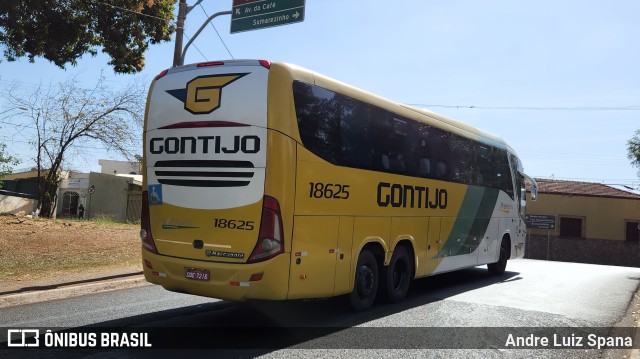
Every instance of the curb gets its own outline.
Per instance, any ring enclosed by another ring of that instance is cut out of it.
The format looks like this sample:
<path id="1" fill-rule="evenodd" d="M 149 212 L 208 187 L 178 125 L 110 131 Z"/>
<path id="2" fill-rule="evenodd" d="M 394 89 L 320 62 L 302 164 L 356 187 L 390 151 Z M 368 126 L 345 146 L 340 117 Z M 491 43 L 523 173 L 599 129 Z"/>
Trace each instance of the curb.
<path id="1" fill-rule="evenodd" d="M 37 290 L 20 293 L 4 295 L 0 295 L 0 308 L 4 308 L 9 307 L 67 298 L 127 288 L 147 286 L 152 284 L 146 282 L 142 274 L 136 273 L 132 276 L 124 279 L 120 278 L 115 279 L 101 280 L 84 284 L 64 286 L 57 288 L 45 290 Z"/>

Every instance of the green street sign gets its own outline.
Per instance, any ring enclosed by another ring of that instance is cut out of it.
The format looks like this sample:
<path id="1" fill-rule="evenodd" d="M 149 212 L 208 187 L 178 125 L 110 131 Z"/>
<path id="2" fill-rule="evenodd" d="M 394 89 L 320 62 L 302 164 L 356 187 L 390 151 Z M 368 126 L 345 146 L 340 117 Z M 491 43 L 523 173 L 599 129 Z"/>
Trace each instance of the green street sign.
<path id="1" fill-rule="evenodd" d="M 304 12 L 305 0 L 233 0 L 232 16 L 231 23 L 231 34 L 235 33 L 295 23 L 304 21 Z"/>
<path id="2" fill-rule="evenodd" d="M 526 214 L 526 225 L 528 229 L 538 229 L 555 230 L 556 220 L 555 215 L 540 215 L 530 214 L 532 215 Z"/>

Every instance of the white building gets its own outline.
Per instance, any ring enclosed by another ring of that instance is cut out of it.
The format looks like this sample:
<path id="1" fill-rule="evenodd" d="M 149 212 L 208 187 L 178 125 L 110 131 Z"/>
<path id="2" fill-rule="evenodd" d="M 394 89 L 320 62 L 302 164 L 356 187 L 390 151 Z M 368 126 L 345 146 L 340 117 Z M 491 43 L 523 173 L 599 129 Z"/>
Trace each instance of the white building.
<path id="1" fill-rule="evenodd" d="M 142 175 L 141 162 L 122 161 L 110 160 L 106 160 L 100 159 L 98 162 L 101 167 L 101 173 L 114 175 L 123 174 L 138 175 Z"/>

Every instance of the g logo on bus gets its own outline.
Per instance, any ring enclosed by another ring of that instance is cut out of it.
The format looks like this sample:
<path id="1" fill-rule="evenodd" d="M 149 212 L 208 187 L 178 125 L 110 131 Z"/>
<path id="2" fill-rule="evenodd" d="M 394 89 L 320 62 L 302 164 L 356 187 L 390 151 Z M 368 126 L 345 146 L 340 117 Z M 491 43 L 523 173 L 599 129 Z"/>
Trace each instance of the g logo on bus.
<path id="1" fill-rule="evenodd" d="M 228 74 L 200 76 L 193 79 L 187 83 L 186 88 L 170 90 L 165 91 L 177 99 L 184 103 L 184 109 L 193 114 L 209 114 L 220 107 L 222 88 L 228 85 L 238 79 L 249 73 L 239 73 L 235 74 Z"/>

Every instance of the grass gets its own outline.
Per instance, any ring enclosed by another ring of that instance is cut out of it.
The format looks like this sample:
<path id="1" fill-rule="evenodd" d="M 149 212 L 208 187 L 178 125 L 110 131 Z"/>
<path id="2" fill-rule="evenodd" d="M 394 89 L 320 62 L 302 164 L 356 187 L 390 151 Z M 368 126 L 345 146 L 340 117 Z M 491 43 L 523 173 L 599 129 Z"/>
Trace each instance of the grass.
<path id="1" fill-rule="evenodd" d="M 8 216 L 0 216 L 0 280 L 26 280 L 30 278 L 48 277 L 61 274 L 136 266 L 140 264 L 140 254 L 139 225 L 119 223 L 104 219 L 93 220 L 61 219 L 33 219 Z"/>

